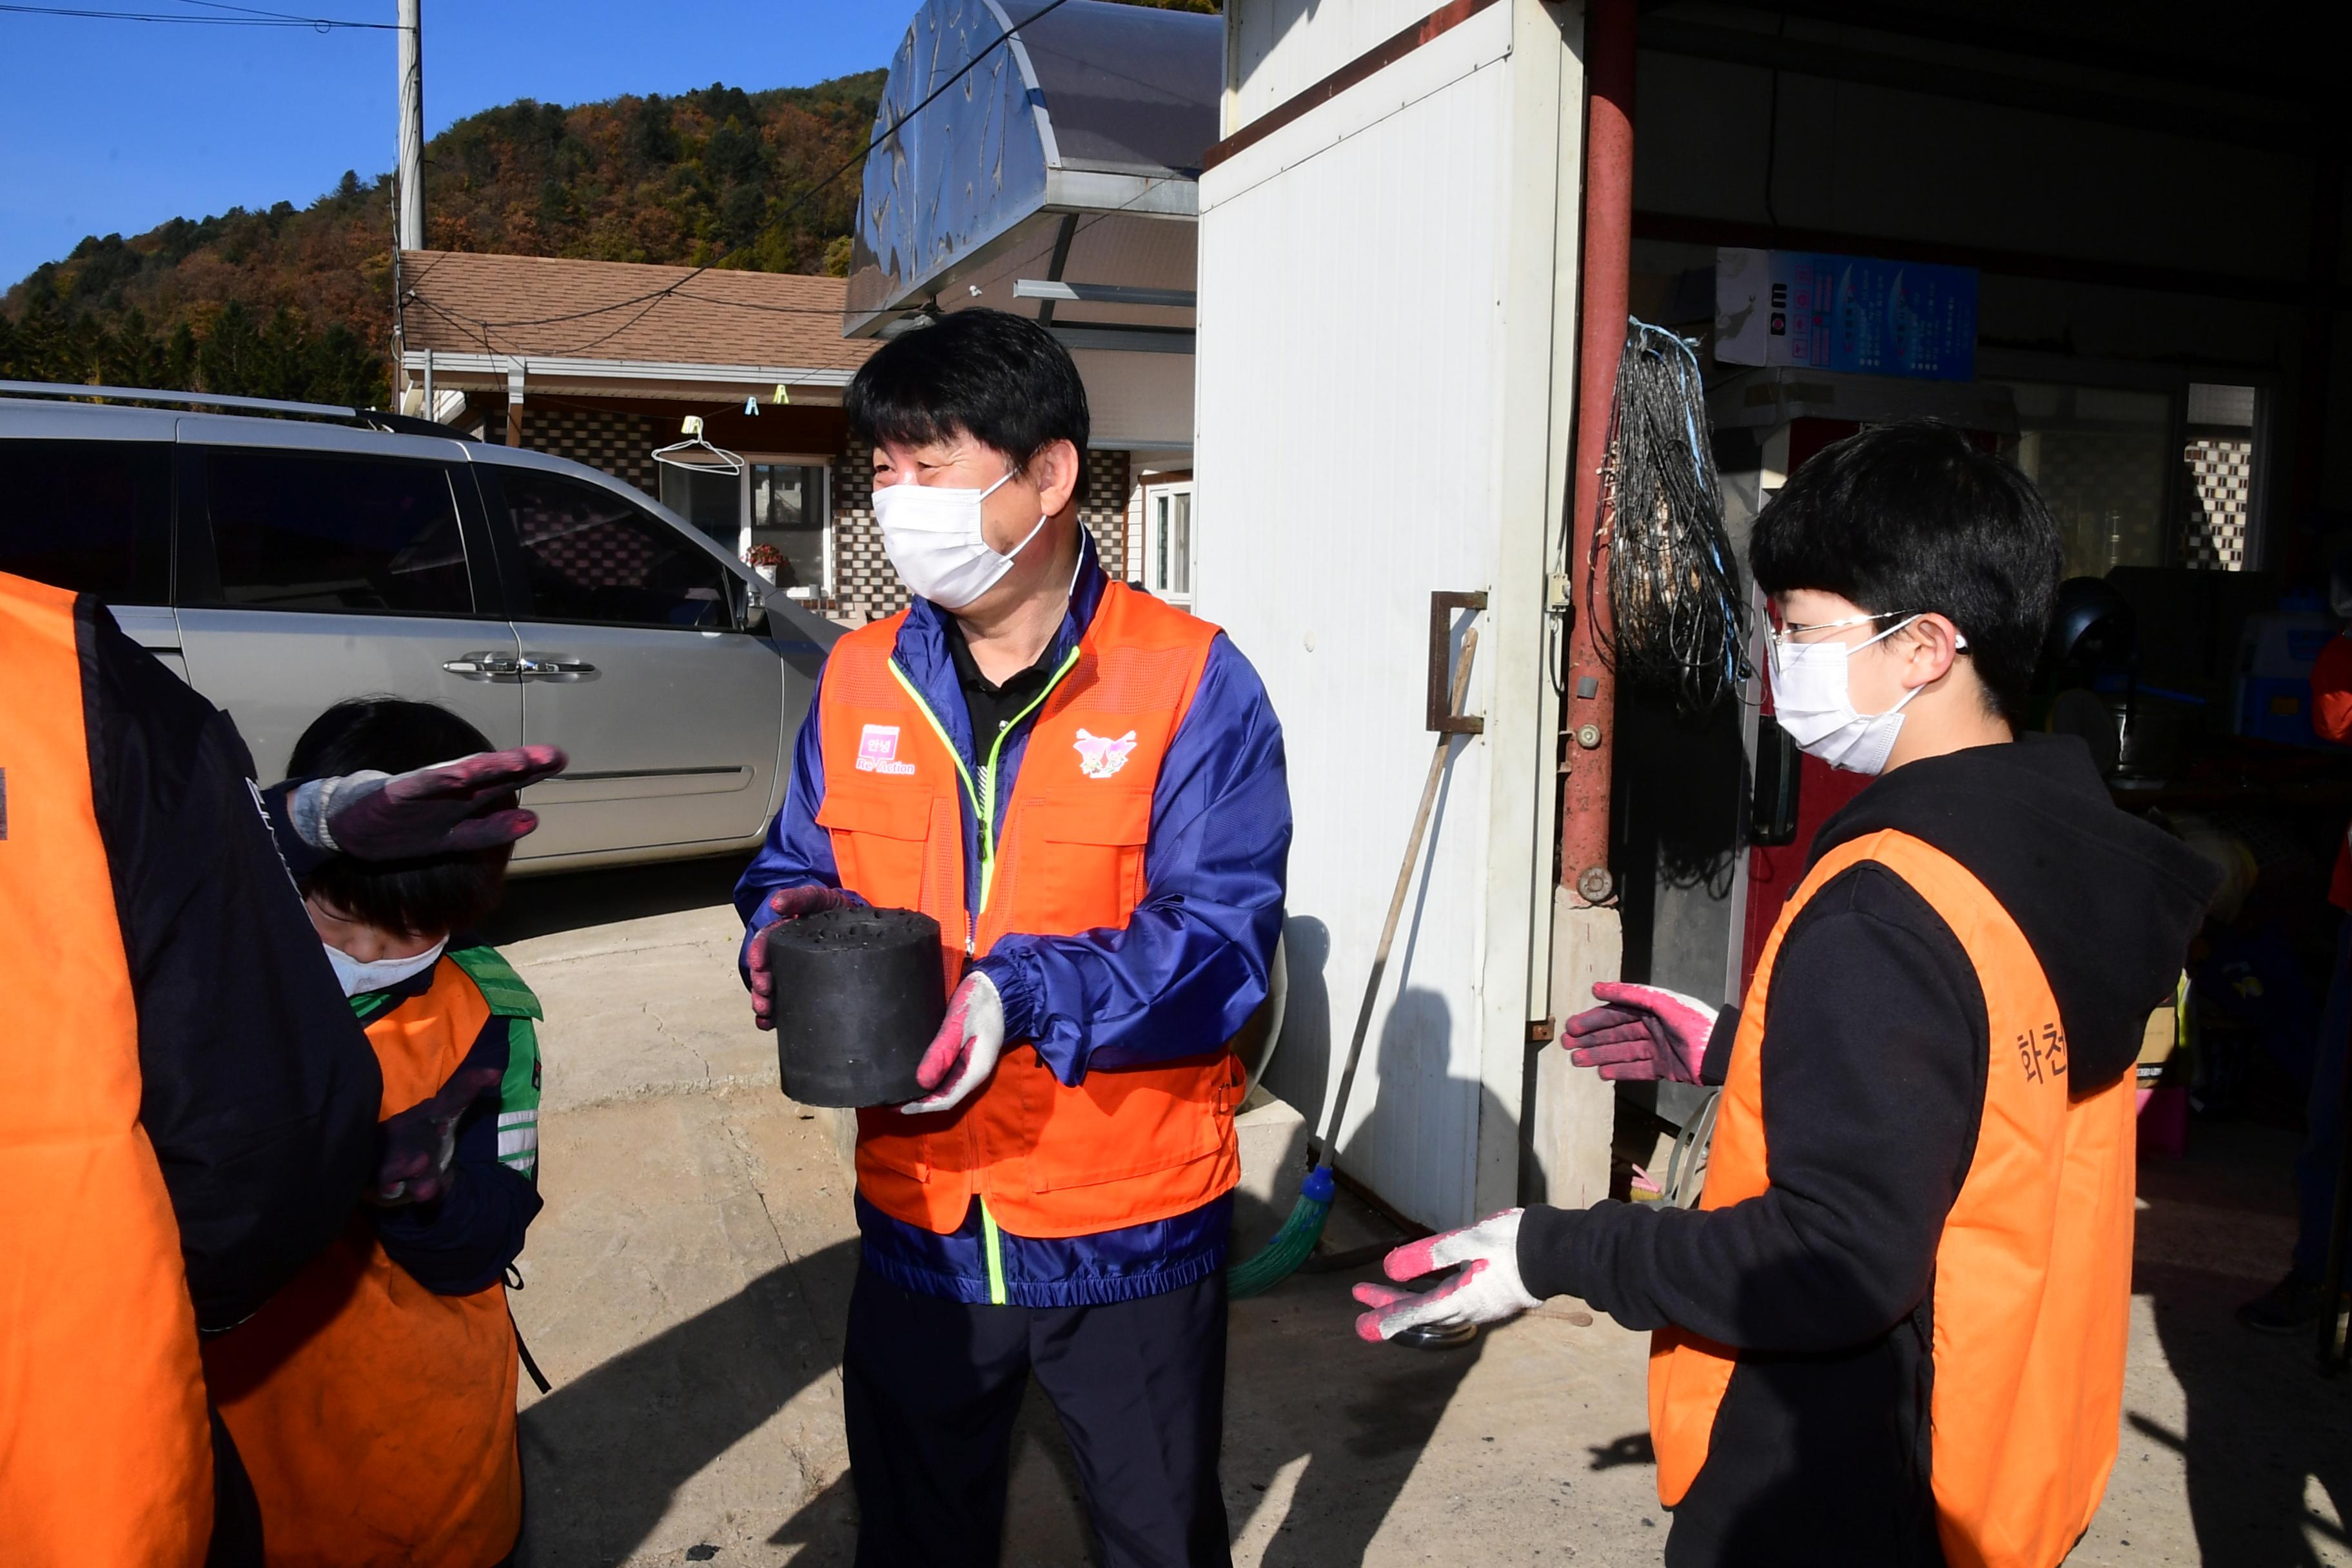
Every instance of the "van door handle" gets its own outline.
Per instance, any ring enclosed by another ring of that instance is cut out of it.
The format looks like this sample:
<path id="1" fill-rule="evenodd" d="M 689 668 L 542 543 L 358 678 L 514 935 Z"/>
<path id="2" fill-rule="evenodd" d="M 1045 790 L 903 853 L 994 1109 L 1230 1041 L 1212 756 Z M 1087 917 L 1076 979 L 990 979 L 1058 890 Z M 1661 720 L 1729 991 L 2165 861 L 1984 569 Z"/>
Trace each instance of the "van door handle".
<path id="1" fill-rule="evenodd" d="M 520 664 L 521 678 L 567 681 L 594 677 L 598 672 L 593 663 L 567 658 L 558 655 L 533 654 L 526 653 Z"/>
<path id="2" fill-rule="evenodd" d="M 485 650 L 467 653 L 443 662 L 441 667 L 445 671 L 468 679 L 499 682 L 514 682 L 522 679 L 522 665 L 514 656 Z"/>

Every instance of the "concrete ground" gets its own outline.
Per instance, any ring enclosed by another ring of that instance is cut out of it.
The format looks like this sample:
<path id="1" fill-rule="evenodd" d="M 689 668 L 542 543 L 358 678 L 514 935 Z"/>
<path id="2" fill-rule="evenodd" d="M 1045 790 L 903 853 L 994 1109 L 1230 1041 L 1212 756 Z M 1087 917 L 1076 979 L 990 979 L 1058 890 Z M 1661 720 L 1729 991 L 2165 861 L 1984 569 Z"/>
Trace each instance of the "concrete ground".
<path id="1" fill-rule="evenodd" d="M 782 1096 L 769 1038 L 751 1029 L 732 968 L 739 926 L 725 901 L 733 868 L 707 863 L 517 882 L 495 935 L 546 1003 L 541 1218 L 534 1225 L 513 1311 L 554 1393 L 523 1392 L 530 1519 L 523 1561 L 534 1564 L 847 1564 L 856 1517 L 841 1434 L 837 1363 L 856 1254 L 850 1194 L 832 1118 Z M 1296 1279 L 1233 1310 L 1223 1479 L 1237 1563 L 1275 1568 L 1434 1563 L 1656 1564 L 1666 1531 L 1645 1433 L 1644 1338 L 1561 1301 L 1451 1353 L 1364 1346 L 1351 1336 L 1348 1288 L 1370 1265 Z M 2237 1329 L 2229 1310 L 2276 1277 L 2290 1237 L 2284 1134 L 2233 1124 L 2199 1130 L 2188 1161 L 2146 1167 L 2123 1447 L 2103 1508 L 2073 1563 L 2352 1564 L 2352 1381 L 2315 1377 L 2308 1336 L 2265 1340 Z M 1025 1407 L 1004 1553 L 1008 1564 L 1076 1565 L 1093 1562 L 1066 1447 L 1041 1397 Z M 1335 1216 L 1332 1239 L 1346 1247 L 1377 1239 L 1382 1223 L 1359 1205 Z M 1251 1202 L 1244 1226 L 1270 1230 L 1281 1200 Z"/>

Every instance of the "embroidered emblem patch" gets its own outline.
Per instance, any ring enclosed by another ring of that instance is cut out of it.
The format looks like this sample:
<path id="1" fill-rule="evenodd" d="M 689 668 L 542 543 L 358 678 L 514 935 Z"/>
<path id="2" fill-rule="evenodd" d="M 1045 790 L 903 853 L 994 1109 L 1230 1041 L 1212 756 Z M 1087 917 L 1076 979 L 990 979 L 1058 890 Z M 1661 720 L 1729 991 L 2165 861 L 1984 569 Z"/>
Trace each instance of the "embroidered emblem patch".
<path id="1" fill-rule="evenodd" d="M 911 775 L 916 770 L 913 763 L 897 760 L 896 752 L 900 731 L 898 726 L 868 724 L 864 727 L 855 765 L 858 771 L 895 775 Z"/>
<path id="2" fill-rule="evenodd" d="M 1082 728 L 1077 731 L 1074 745 L 1078 753 L 1081 771 L 1086 777 L 1106 779 L 1121 770 L 1137 742 L 1136 731 L 1130 730 L 1125 736 L 1116 739 L 1096 736 Z"/>

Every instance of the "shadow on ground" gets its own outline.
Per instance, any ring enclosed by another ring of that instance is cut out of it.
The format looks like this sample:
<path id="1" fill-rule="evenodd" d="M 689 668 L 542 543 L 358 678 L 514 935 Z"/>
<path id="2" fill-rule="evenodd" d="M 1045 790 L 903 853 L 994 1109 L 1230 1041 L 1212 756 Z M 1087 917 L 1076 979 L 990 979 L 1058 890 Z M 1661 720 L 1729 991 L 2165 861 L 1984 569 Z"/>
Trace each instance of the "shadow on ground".
<path id="1" fill-rule="evenodd" d="M 530 1521 L 525 1562 L 619 1563 L 646 1543 L 684 1485 L 838 1364 L 842 1314 L 856 1268 L 856 1243 L 845 1242 L 760 1277 L 739 1294 L 562 1385 L 521 1415 Z M 1347 1291 L 1360 1270 L 1297 1276 L 1267 1296 L 1234 1307 L 1223 1479 L 1234 1530 L 1244 1531 L 1262 1506 L 1282 1510 L 1259 1559 L 1268 1568 L 1333 1568 L 1360 1563 L 1481 1348 L 1431 1353 L 1361 1344 L 1348 1330 L 1356 1308 Z M 1035 1392 L 1024 1404 L 1014 1451 L 1036 1450 L 1050 1468 L 1016 1480 L 1005 1562 L 1069 1563 L 1095 1561 L 1073 1518 L 1039 1519 L 1040 1513 L 1076 1513 L 1077 1478 L 1049 1403 Z M 803 1548 L 793 1560 L 803 1568 L 846 1564 L 854 1553 L 857 1506 L 846 1474 L 823 1484 L 769 1539 Z M 1035 1555 L 1042 1536 L 1079 1555 Z"/>
<path id="2" fill-rule="evenodd" d="M 620 921 L 730 904 L 735 883 L 750 857 L 746 852 L 733 852 L 719 858 L 510 879 L 499 910 L 482 927 L 481 937 L 497 945 Z"/>
<path id="3" fill-rule="evenodd" d="M 761 1426 L 804 1388 L 838 1367 L 845 1310 L 856 1265 L 855 1241 L 845 1241 L 756 1278 L 741 1292 L 564 1383 L 522 1413 L 519 1427 L 527 1484 L 529 1561 L 549 1563 L 618 1563 L 638 1548 L 669 1509 L 675 1492 L 729 1448 Z"/>
<path id="4" fill-rule="evenodd" d="M 2143 1163 L 2140 1243 L 2134 1290 L 2150 1298 L 2166 1361 L 2186 1396 L 2185 1431 L 2130 1411 L 2126 1419 L 2138 1435 L 2182 1456 L 2195 1537 L 2205 1562 L 2289 1568 L 2343 1562 L 2352 1542 L 2343 1522 L 2352 1520 L 2352 1377 L 2323 1378 L 2316 1370 L 2315 1330 L 2275 1336 L 2252 1333 L 2234 1321 L 2233 1310 L 2284 1272 L 2285 1242 L 2293 1232 L 2292 1134 L 2242 1122 L 2198 1127 L 2187 1160 Z M 2333 1519 L 2313 1508 L 2322 1498 Z"/>
<path id="5" fill-rule="evenodd" d="M 641 1550 L 689 1480 L 838 1365 L 857 1245 L 846 1240 L 760 1276 L 737 1295 L 638 1343 L 529 1407 L 521 1421 L 530 1522 L 527 1562 L 618 1563 Z M 1223 1476 L 1231 1526 L 1264 1568 L 1337 1568 L 1362 1562 L 1486 1342 L 1450 1352 L 1366 1345 L 1352 1334 L 1351 1282 L 1378 1275 L 1376 1265 L 1304 1274 L 1232 1310 Z M 486 936 L 507 942 L 727 902 L 740 860 L 722 859 L 517 880 Z M 1005 1557 L 1007 1565 L 1093 1562 L 1088 1531 L 1071 1527 L 1077 1478 L 1047 1400 L 1033 1394 L 1021 1415 Z M 1385 1080 L 1404 1084 L 1432 1065 L 1444 1077 L 1454 1043 L 1444 998 L 1413 984 L 1413 960 L 1424 910 L 1417 903 L 1391 977 L 1400 991 L 1376 1047 Z M 847 1563 L 854 1552 L 856 1506 L 847 1476 L 811 1476 L 803 1468 L 799 1505 L 768 1541 L 797 1547 L 796 1568 Z M 1294 1053 L 1293 1072 L 1330 1070 L 1331 999 L 1322 975 L 1327 940 L 1294 984 L 1286 1053 L 1295 1027 L 1326 1048 Z M 1447 1104 L 1465 1115 L 1500 1113 L 1474 1086 Z M 1236 1213 L 1239 1232 L 1264 1237 L 1280 1216 Z M 1351 1019 L 1360 978 L 1334 977 Z M 1428 853 L 1435 855 L 1444 816 L 1442 797 Z M 1034 1447 L 1045 1466 L 1022 1462 Z"/>

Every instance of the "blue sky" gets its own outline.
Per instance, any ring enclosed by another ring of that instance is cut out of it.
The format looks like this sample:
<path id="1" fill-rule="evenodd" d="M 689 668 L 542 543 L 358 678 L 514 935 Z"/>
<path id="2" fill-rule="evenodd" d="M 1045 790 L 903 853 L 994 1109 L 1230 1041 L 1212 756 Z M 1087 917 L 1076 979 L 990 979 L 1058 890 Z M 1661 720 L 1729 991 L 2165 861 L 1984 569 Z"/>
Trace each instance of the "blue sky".
<path id="1" fill-rule="evenodd" d="M 7 83 L 0 94 L 0 291 L 89 234 L 139 234 L 171 217 L 314 200 L 352 167 L 364 177 L 391 170 L 395 158 L 395 35 L 386 32 L 161 25 L 0 13 L 0 56 Z M 470 112 L 523 97 L 566 104 L 647 90 L 672 93 L 720 81 L 750 89 L 809 83 L 887 64 L 919 0 L 423 0 L 427 134 Z M 267 10 L 391 22 L 395 0 L 252 0 Z M 82 8 L 224 15 L 181 0 L 53 0 Z"/>

